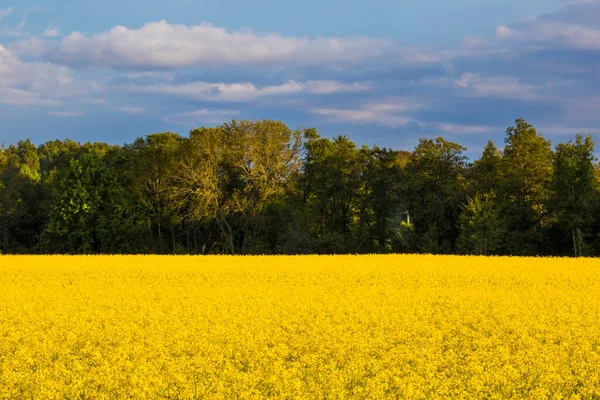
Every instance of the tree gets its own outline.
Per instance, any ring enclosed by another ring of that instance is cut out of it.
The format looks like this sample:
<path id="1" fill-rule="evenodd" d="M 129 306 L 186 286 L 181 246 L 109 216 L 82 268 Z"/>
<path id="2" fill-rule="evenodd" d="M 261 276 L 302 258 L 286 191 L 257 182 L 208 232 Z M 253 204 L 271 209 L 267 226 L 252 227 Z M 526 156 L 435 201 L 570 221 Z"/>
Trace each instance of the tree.
<path id="1" fill-rule="evenodd" d="M 226 249 L 233 254 L 246 252 L 249 233 L 254 223 L 270 202 L 283 194 L 288 180 L 300 165 L 300 152 L 301 136 L 299 131 L 292 132 L 286 125 L 279 121 L 234 121 L 215 128 L 201 128 L 192 130 L 178 166 L 178 174 L 179 186 L 178 197 L 186 206 L 187 212 L 197 220 L 214 220 L 220 229 Z"/>
<path id="2" fill-rule="evenodd" d="M 38 235 L 41 223 L 38 209 L 36 203 L 40 196 L 40 172 L 39 155 L 35 146 L 29 140 L 19 141 L 16 146 L 0 147 L 0 252 L 24 252 L 32 248 Z"/>
<path id="3" fill-rule="evenodd" d="M 360 194 L 361 203 L 360 210 L 360 224 L 366 232 L 366 240 L 361 249 L 365 251 L 376 251 L 383 252 L 391 250 L 391 241 L 394 236 L 390 228 L 390 219 L 404 210 L 400 193 L 400 188 L 403 177 L 405 165 L 410 157 L 410 153 L 391 150 L 385 148 L 381 149 L 376 146 L 369 148 L 364 146 L 360 151 L 362 164 L 361 178 L 363 182 L 361 186 L 362 190 Z"/>
<path id="4" fill-rule="evenodd" d="M 175 238 L 174 227 L 177 218 L 175 205 L 172 199 L 172 188 L 176 163 L 176 156 L 183 140 L 177 133 L 165 132 L 145 136 L 137 139 L 125 149 L 130 167 L 128 180 L 130 181 L 138 203 L 146 213 L 149 223 L 156 235 L 156 250 L 160 253 L 165 252 L 165 246 L 170 245 L 163 240 L 165 226 L 171 236 L 170 246 L 172 252 L 175 247 Z"/>
<path id="5" fill-rule="evenodd" d="M 502 153 L 498 150 L 493 141 L 489 141 L 484 148 L 481 158 L 474 162 L 471 176 L 474 186 L 475 192 L 484 193 L 497 193 L 502 187 Z"/>
<path id="6" fill-rule="evenodd" d="M 499 249 L 503 233 L 502 228 L 502 222 L 499 216 L 493 192 L 483 194 L 478 193 L 473 197 L 469 197 L 466 202 L 461 207 L 462 212 L 459 218 L 459 223 L 461 231 L 457 242 L 458 252 L 466 254 L 475 254 L 482 255 L 495 254 Z"/>
<path id="7" fill-rule="evenodd" d="M 334 253 L 350 251 L 354 246 L 354 223 L 358 220 L 359 202 L 362 182 L 361 177 L 361 156 L 355 144 L 345 136 L 337 136 L 333 140 L 314 135 L 306 140 L 305 146 L 303 186 L 303 211 L 305 216 L 309 221 L 309 230 L 315 237 L 315 251 L 322 253 Z"/>
<path id="8" fill-rule="evenodd" d="M 407 196 L 408 208 L 415 227 L 415 232 L 425 238 L 422 250 L 428 252 L 436 253 L 441 252 L 448 253 L 452 251 L 453 245 L 458 235 L 457 221 L 464 194 L 465 184 L 464 174 L 466 166 L 466 158 L 463 154 L 465 148 L 456 143 L 451 142 L 439 137 L 435 139 L 420 139 L 418 145 L 413 152 L 412 157 L 407 167 L 407 174 L 408 178 L 404 190 Z"/>
<path id="9" fill-rule="evenodd" d="M 232 121 L 213 128 L 200 127 L 184 137 L 172 132 L 150 134 L 124 146 L 54 140 L 36 147 L 29 139 L 0 148 L 0 253 L 52 252 L 71 253 L 136 252 L 210 254 L 223 252 L 237 254 L 414 252 L 531 255 L 583 255 L 600 253 L 600 164 L 595 162 L 592 137 L 579 135 L 572 141 L 558 144 L 554 153 L 550 143 L 522 118 L 506 130 L 505 147 L 501 150 L 489 140 L 480 158 L 470 165 L 464 155 L 465 148 L 442 138 L 421 139 L 412 152 L 365 146 L 359 147 L 346 136 L 320 137 L 314 128 L 291 130 L 280 121 Z"/>
<path id="10" fill-rule="evenodd" d="M 39 245 L 39 251 L 47 253 L 93 254 L 98 253 L 127 253 L 140 251 L 139 241 L 144 239 L 142 229 L 129 211 L 123 195 L 124 189 L 119 185 L 115 171 L 107 166 L 100 156 L 93 154 L 87 154 L 78 159 L 71 159 L 68 169 L 62 172 L 49 216 L 49 221 L 42 235 Z"/>
<path id="11" fill-rule="evenodd" d="M 547 241 L 543 231 L 549 227 L 549 209 L 551 193 L 551 183 L 553 172 L 553 155 L 550 142 L 537 133 L 534 127 L 530 125 L 522 119 L 517 119 L 514 126 L 509 127 L 506 132 L 505 145 L 502 162 L 502 190 L 498 194 L 502 200 L 502 214 L 509 234 L 505 241 L 505 251 L 510 254 L 518 254 L 522 255 L 538 253 Z"/>
<path id="12" fill-rule="evenodd" d="M 553 155 L 550 141 L 537 134 L 535 129 L 522 119 L 517 119 L 514 127 L 509 127 L 506 132 L 505 145 L 503 156 L 503 175 L 506 186 L 506 191 L 515 206 L 521 209 L 519 217 L 530 217 L 523 220 L 533 225 L 542 226 L 548 213 L 548 202 L 550 195 L 550 186 L 553 173 Z"/>
<path id="13" fill-rule="evenodd" d="M 22 202 L 19 201 L 18 184 L 16 181 L 17 175 L 10 165 L 9 160 L 9 154 L 3 145 L 0 149 L 0 253 L 5 253 L 12 250 L 13 238 L 12 231 L 22 217 L 24 211 Z"/>
<path id="14" fill-rule="evenodd" d="M 558 224 L 570 239 L 574 256 L 587 255 L 587 246 L 584 238 L 589 235 L 594 220 L 593 212 L 597 204 L 597 194 L 594 170 L 594 143 L 590 135 L 585 136 L 577 135 L 575 141 L 557 144 L 554 156 L 554 173 L 552 182 L 553 196 L 553 208 Z"/>

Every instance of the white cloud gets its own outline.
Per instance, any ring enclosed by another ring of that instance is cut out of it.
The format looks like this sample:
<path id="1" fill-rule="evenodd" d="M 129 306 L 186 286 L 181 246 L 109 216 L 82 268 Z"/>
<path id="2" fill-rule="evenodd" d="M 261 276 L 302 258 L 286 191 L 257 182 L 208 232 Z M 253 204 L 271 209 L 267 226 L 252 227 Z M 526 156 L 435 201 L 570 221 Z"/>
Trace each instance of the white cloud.
<path id="1" fill-rule="evenodd" d="M 61 32 L 59 28 L 53 25 L 50 25 L 44 30 L 43 35 L 44 37 L 53 38 L 61 36 Z"/>
<path id="2" fill-rule="evenodd" d="M 146 71 L 141 72 L 126 73 L 125 75 L 129 80 L 134 81 L 143 81 L 145 80 L 155 82 L 159 81 L 162 82 L 169 82 L 175 79 L 175 73 L 171 72 Z"/>
<path id="3" fill-rule="evenodd" d="M 368 91 L 372 86 L 368 83 L 344 83 L 336 81 L 309 81 L 302 83 L 291 80 L 279 85 L 271 85 L 259 87 L 250 82 L 236 83 L 222 83 L 196 82 L 180 84 L 163 84 L 140 86 L 129 86 L 124 89 L 130 91 L 144 93 L 157 93 L 182 96 L 200 100 L 231 102 L 238 102 L 251 101 L 261 97 L 291 94 L 306 93 L 319 95 L 328 94 Z"/>
<path id="4" fill-rule="evenodd" d="M 179 113 L 166 115 L 163 120 L 168 123 L 193 127 L 205 124 L 219 124 L 225 122 L 239 114 L 239 112 L 235 110 L 226 110 L 228 109 L 217 110 L 201 109 L 196 111 Z"/>
<path id="5" fill-rule="evenodd" d="M 278 34 L 258 34 L 248 30 L 229 32 L 225 29 L 207 23 L 191 26 L 170 24 L 163 20 L 158 22 L 150 22 L 137 29 L 130 29 L 123 26 L 117 26 L 108 31 L 89 36 L 76 31 L 66 36 L 55 47 L 49 46 L 47 57 L 64 64 L 98 67 L 144 68 L 155 67 L 182 67 L 196 65 L 304 65 L 344 63 L 367 59 L 384 54 L 391 45 L 390 41 L 363 37 L 349 38 L 318 37 L 314 38 L 285 37 Z"/>
<path id="6" fill-rule="evenodd" d="M 505 130 L 497 127 L 482 125 L 456 124 L 452 123 L 427 122 L 420 122 L 419 126 L 424 129 L 429 129 L 433 130 L 437 132 L 442 132 L 452 134 L 472 134 L 487 133 L 502 132 Z"/>
<path id="7" fill-rule="evenodd" d="M 303 85 L 303 89 L 312 94 L 329 94 L 338 93 L 363 92 L 372 89 L 372 85 L 367 82 L 363 82 L 343 83 L 338 81 L 328 80 L 316 80 L 314 81 L 308 81 Z"/>
<path id="8" fill-rule="evenodd" d="M 43 55 L 46 51 L 46 42 L 39 38 L 35 37 L 31 37 L 26 39 L 16 41 L 9 44 L 8 47 L 10 51 L 19 56 L 32 57 L 39 57 Z"/>
<path id="9" fill-rule="evenodd" d="M 444 61 L 445 58 L 447 58 L 444 51 L 439 50 L 435 50 L 412 48 L 406 48 L 401 50 L 400 55 L 400 59 L 404 62 L 411 64 L 435 64 Z"/>
<path id="10" fill-rule="evenodd" d="M 380 101 L 365 103 L 361 107 L 352 109 L 330 108 L 317 108 L 310 110 L 315 114 L 326 117 L 329 121 L 336 122 L 342 122 L 358 124 L 365 124 L 370 123 L 390 128 L 396 128 L 404 126 L 414 120 L 405 114 L 408 111 L 417 109 L 422 106 L 405 99 L 386 99 Z"/>
<path id="11" fill-rule="evenodd" d="M 0 9 L 0 20 L 1 20 L 11 15 L 14 9 L 11 7 L 4 9 Z"/>
<path id="12" fill-rule="evenodd" d="M 482 48 L 488 45 L 488 39 L 486 38 L 481 37 L 477 36 L 466 36 L 468 37 L 464 37 L 460 46 L 466 49 L 473 49 Z"/>
<path id="13" fill-rule="evenodd" d="M 236 66 L 255 65 L 276 68 L 321 65 L 336 69 L 342 69 L 353 63 L 377 59 L 392 63 L 397 62 L 409 65 L 429 65 L 439 63 L 453 56 L 452 51 L 420 46 L 410 47 L 400 47 L 391 40 L 365 37 L 350 37 L 346 38 L 318 36 L 312 38 L 306 37 L 283 36 L 276 33 L 258 33 L 249 29 L 231 31 L 206 23 L 189 26 L 169 23 L 163 20 L 156 22 L 149 22 L 138 29 L 116 26 L 107 31 L 94 34 L 86 34 L 75 31 L 63 37 L 60 41 L 46 40 L 35 44 L 43 44 L 43 52 L 37 54 L 45 59 L 60 64 L 76 67 L 133 69 L 178 68 L 193 66 Z M 472 37 L 465 39 L 465 44 L 474 48 L 483 46 L 484 39 Z M 43 34 L 47 37 L 56 37 L 62 33 L 51 24 Z M 18 36 L 22 34 L 22 27 L 16 30 Z M 14 45 L 16 52 L 21 46 Z"/>
<path id="14" fill-rule="evenodd" d="M 63 97 L 86 96 L 101 89 L 96 83 L 92 82 L 83 83 L 78 81 L 67 67 L 55 65 L 50 63 L 23 62 L 8 49 L 0 44 L 0 89 L 3 93 L 3 103 L 19 105 L 52 105 L 60 103 L 59 99 Z M 12 100 L 10 95 L 15 96 Z"/>
<path id="15" fill-rule="evenodd" d="M 468 72 L 463 74 L 456 78 L 444 77 L 434 78 L 428 77 L 418 80 L 409 82 L 413 85 L 427 85 L 457 89 L 467 96 L 480 97 L 512 98 L 531 99 L 539 98 L 535 91 L 540 88 L 535 86 L 521 83 L 517 77 L 502 76 L 482 77 L 480 74 Z"/>
<path id="16" fill-rule="evenodd" d="M 54 111 L 52 112 L 48 112 L 48 115 L 52 116 L 63 117 L 79 117 L 85 115 L 85 113 L 78 111 Z"/>
<path id="17" fill-rule="evenodd" d="M 530 22 L 520 24 L 512 28 L 504 26 L 498 26 L 496 29 L 496 37 L 499 39 L 506 39 L 530 42 L 535 42 L 546 43 L 550 46 L 555 47 L 559 45 L 574 49 L 589 50 L 600 50 L 600 29 L 592 28 L 570 23 L 558 21 L 548 21 L 539 19 L 535 19 Z"/>
<path id="18" fill-rule="evenodd" d="M 455 86 L 462 89 L 468 90 L 468 94 L 479 97 L 493 97 L 508 98 L 533 99 L 539 98 L 535 91 L 540 88 L 533 85 L 525 84 L 521 83 L 518 78 L 505 76 L 483 77 L 481 75 L 473 73 L 464 73 L 457 79 L 453 81 Z"/>
<path id="19" fill-rule="evenodd" d="M 68 68 L 45 63 L 26 63 L 17 58 L 11 51 L 0 45 L 0 86 L 23 87 L 34 90 L 48 90 L 66 86 L 70 84 L 73 79 Z"/>
<path id="20" fill-rule="evenodd" d="M 18 106 L 51 106 L 60 105 L 61 101 L 51 98 L 46 97 L 39 93 L 11 88 L 6 88 L 0 87 L 0 103 L 3 104 Z"/>
<path id="21" fill-rule="evenodd" d="M 115 110 L 127 114 L 131 114 L 131 115 L 144 113 L 146 110 L 145 108 L 132 106 L 123 106 L 119 107 L 115 107 Z"/>
<path id="22" fill-rule="evenodd" d="M 500 39 L 504 39 L 509 38 L 514 35 L 514 31 L 510 28 L 508 26 L 502 25 L 498 25 L 495 30 L 496 38 Z"/>

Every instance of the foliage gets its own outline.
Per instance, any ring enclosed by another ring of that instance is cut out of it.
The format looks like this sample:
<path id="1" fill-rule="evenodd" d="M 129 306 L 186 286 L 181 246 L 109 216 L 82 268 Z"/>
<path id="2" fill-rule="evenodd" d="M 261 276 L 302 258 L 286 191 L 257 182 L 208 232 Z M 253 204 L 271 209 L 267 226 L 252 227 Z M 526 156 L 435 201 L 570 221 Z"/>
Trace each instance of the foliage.
<path id="1" fill-rule="evenodd" d="M 55 140 L 37 146 L 28 140 L 0 148 L 0 253 L 71 253 L 272 254 L 408 253 L 534 255 L 600 255 L 600 166 L 595 159 L 592 137 L 577 135 L 573 141 L 556 144 L 554 152 L 549 141 L 521 118 L 506 130 L 505 147 L 501 150 L 490 140 L 479 159 L 470 162 L 465 155 L 465 147 L 442 138 L 422 138 L 412 152 L 371 146 L 358 147 L 348 136 L 321 137 L 314 128 L 292 130 L 280 121 L 233 121 L 214 127 L 199 127 L 185 136 L 170 132 L 149 134 L 123 146 Z"/>
<path id="2" fill-rule="evenodd" d="M 172 199 L 172 194 L 176 164 L 175 158 L 180 146 L 182 139 L 175 133 L 166 132 L 148 135 L 143 138 L 136 139 L 132 145 L 126 147 L 126 157 L 129 158 L 128 169 L 124 172 L 130 175 L 131 188 L 142 211 L 146 213 L 146 218 L 155 235 L 155 243 L 153 247 L 156 252 L 164 253 L 170 244 L 164 240 L 164 231 L 166 227 L 171 236 L 171 252 L 176 247 L 173 229 L 177 222 L 176 204 Z"/>
<path id="3" fill-rule="evenodd" d="M 590 136 L 577 135 L 575 142 L 559 143 L 556 147 L 556 151 L 554 155 L 553 200 L 553 205 L 556 222 L 572 241 L 573 255 L 578 256 L 589 254 L 584 238 L 590 236 L 590 229 L 594 222 L 594 210 L 597 206 L 597 192 L 594 174 L 594 144 Z"/>
<path id="4" fill-rule="evenodd" d="M 80 159 L 72 159 L 68 169 L 64 171 L 54 197 L 55 201 L 51 210 L 48 224 L 42 234 L 39 246 L 40 252 L 81 254 L 118 252 L 129 253 L 139 251 L 140 247 L 137 241 L 143 228 L 137 225 L 128 209 L 128 204 L 123 201 L 123 189 L 118 183 L 115 171 L 108 167 L 98 155 L 86 154 Z"/>
<path id="5" fill-rule="evenodd" d="M 483 194 L 478 193 L 473 197 L 468 198 L 466 203 L 461 206 L 462 212 L 459 218 L 459 222 L 461 230 L 457 245 L 458 251 L 464 254 L 471 254 L 484 255 L 495 254 L 498 252 L 503 234 L 502 229 L 502 222 L 499 217 L 494 194 L 490 193 Z"/>
<path id="6" fill-rule="evenodd" d="M 459 213 L 465 186 L 464 173 L 466 166 L 466 158 L 463 154 L 465 148 L 456 143 L 451 142 L 439 137 L 435 139 L 420 139 L 418 144 L 407 167 L 408 177 L 405 190 L 407 197 L 408 209 L 415 225 L 415 231 L 423 237 L 421 251 L 428 253 L 450 253 L 457 234 L 456 221 Z"/>
<path id="7" fill-rule="evenodd" d="M 179 174 L 178 194 L 191 216 L 198 221 L 207 220 L 215 220 L 221 231 L 224 247 L 232 254 L 245 253 L 250 232 L 257 219 L 271 202 L 283 196 L 288 181 L 299 167 L 300 131 L 293 132 L 282 123 L 277 121 L 239 122 L 235 121 L 216 128 L 202 128 L 193 130 L 183 152 L 182 161 L 178 164 Z"/>
<path id="8" fill-rule="evenodd" d="M 503 196 L 510 201 L 506 203 L 504 214 L 508 216 L 509 229 L 520 231 L 543 226 L 549 212 L 550 185 L 553 173 L 553 155 L 550 141 L 537 134 L 535 128 L 523 120 L 517 119 L 514 126 L 508 128 L 506 132 L 505 147 L 503 153 L 502 175 L 503 181 Z"/>

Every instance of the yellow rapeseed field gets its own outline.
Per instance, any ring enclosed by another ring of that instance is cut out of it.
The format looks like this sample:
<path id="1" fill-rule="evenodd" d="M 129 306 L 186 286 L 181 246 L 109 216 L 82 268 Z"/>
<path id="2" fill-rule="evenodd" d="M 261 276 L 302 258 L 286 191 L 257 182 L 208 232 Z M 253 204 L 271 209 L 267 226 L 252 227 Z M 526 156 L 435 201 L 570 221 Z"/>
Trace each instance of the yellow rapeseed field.
<path id="1" fill-rule="evenodd" d="M 600 398 L 600 261 L 588 259 L 550 259 L 416 256 L 183 257 L 127 256 L 87 257 L 4 257 L 0 257 L 0 398 L 16 399 L 133 398 L 398 398 Z"/>

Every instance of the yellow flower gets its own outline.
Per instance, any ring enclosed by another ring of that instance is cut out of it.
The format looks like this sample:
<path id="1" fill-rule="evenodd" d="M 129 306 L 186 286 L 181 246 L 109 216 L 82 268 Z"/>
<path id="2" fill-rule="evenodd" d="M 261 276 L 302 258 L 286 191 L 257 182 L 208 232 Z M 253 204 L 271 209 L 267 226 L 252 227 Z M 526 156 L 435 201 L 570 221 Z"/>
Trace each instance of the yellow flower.
<path id="1" fill-rule="evenodd" d="M 600 262 L 592 259 L 393 256 L 203 257 L 114 256 L 104 257 L 0 257 L 0 398 L 290 398 L 592 398 L 600 396 L 600 284 Z"/>

